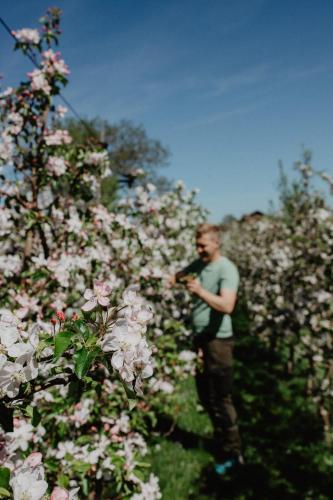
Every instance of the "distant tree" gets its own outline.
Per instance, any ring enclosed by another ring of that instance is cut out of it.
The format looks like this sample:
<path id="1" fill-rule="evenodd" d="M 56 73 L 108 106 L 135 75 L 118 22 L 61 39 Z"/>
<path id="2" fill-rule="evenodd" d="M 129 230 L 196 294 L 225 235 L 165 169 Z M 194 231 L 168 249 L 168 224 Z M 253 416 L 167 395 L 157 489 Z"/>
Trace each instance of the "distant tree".
<path id="1" fill-rule="evenodd" d="M 238 220 L 236 218 L 234 215 L 230 214 L 226 214 L 222 219 L 221 224 L 223 226 L 227 226 L 232 223 Z"/>
<path id="2" fill-rule="evenodd" d="M 135 182 L 147 183 L 151 182 L 155 184 L 159 192 L 166 191 L 170 186 L 170 181 L 165 177 L 158 174 L 156 170 L 167 165 L 170 154 L 168 149 L 158 140 L 149 138 L 146 131 L 142 125 L 137 125 L 130 121 L 126 120 L 113 124 L 98 117 L 93 119 L 81 121 L 73 118 L 67 118 L 62 123 L 63 127 L 69 131 L 75 142 L 80 144 L 91 143 L 101 143 L 108 149 L 109 153 L 110 163 L 113 174 L 118 175 L 127 175 L 139 168 L 143 170 L 146 175 L 142 179 Z M 119 188 L 119 185 L 114 178 L 113 181 L 106 181 L 104 197 L 109 193 L 114 199 Z"/>

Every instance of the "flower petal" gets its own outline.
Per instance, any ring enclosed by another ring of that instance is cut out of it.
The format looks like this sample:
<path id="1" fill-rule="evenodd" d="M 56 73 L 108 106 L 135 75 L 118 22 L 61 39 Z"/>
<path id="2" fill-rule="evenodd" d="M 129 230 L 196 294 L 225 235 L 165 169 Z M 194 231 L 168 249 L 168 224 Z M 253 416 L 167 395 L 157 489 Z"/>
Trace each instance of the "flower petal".
<path id="1" fill-rule="evenodd" d="M 99 295 L 97 300 L 99 304 L 105 307 L 109 305 L 110 303 L 110 302 L 109 298 Z"/>
<path id="2" fill-rule="evenodd" d="M 93 290 L 89 289 L 86 289 L 83 296 L 84 296 L 85 299 L 89 301 L 90 300 L 91 300 L 93 296 L 94 298 L 94 294 Z"/>
<path id="3" fill-rule="evenodd" d="M 113 355 L 111 360 L 111 364 L 116 370 L 120 370 L 123 367 L 124 357 L 123 353 L 120 351 L 116 351 Z"/>
<path id="4" fill-rule="evenodd" d="M 94 297 L 81 307 L 82 310 L 86 312 L 91 311 L 97 306 L 97 301 L 95 297 Z"/>

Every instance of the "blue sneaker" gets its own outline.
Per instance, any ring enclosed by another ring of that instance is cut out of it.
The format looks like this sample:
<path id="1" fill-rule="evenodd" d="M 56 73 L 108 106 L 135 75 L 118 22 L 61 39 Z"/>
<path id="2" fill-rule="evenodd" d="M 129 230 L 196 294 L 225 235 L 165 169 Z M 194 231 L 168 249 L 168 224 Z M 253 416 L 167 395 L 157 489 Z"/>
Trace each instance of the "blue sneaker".
<path id="1" fill-rule="evenodd" d="M 240 455 L 240 457 L 234 457 L 229 459 L 222 463 L 218 463 L 214 465 L 214 469 L 216 473 L 216 474 L 221 475 L 225 474 L 228 470 L 234 467 L 234 466 L 244 464 L 243 459 Z"/>

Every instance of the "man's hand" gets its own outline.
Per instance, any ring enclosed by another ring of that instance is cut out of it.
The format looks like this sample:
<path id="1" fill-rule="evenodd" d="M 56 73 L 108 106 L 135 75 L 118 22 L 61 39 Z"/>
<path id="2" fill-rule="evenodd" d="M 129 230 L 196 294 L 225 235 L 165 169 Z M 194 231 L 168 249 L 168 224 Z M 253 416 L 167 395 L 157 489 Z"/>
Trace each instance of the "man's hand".
<path id="1" fill-rule="evenodd" d="M 166 279 L 166 283 L 169 288 L 170 286 L 170 288 L 175 286 L 176 282 L 176 275 L 170 275 L 172 276 L 167 276 Z"/>
<path id="2" fill-rule="evenodd" d="M 192 279 L 188 281 L 187 280 L 186 287 L 189 292 L 198 296 L 202 293 L 203 288 L 202 287 L 197 279 Z"/>

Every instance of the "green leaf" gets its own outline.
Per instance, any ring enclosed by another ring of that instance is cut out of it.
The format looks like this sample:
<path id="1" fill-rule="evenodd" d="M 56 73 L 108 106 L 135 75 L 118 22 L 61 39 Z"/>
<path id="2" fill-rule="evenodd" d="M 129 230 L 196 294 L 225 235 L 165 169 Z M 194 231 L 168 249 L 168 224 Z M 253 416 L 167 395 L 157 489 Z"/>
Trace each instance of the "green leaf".
<path id="1" fill-rule="evenodd" d="M 82 483 L 82 490 L 84 494 L 84 495 L 88 495 L 89 491 L 89 486 L 87 478 L 83 478 Z"/>
<path id="2" fill-rule="evenodd" d="M 65 488 L 67 489 L 70 481 L 68 477 L 63 474 L 60 474 L 57 479 L 57 483 L 60 487 Z"/>
<path id="3" fill-rule="evenodd" d="M 79 379 L 82 379 L 88 371 L 92 363 L 100 351 L 100 349 L 96 348 L 91 351 L 89 351 L 83 347 L 74 355 L 75 366 L 74 370 Z"/>
<path id="4" fill-rule="evenodd" d="M 34 409 L 33 410 L 31 422 L 32 426 L 36 427 L 40 422 L 42 417 L 40 413 L 39 412 L 38 408 L 36 406 L 32 408 Z"/>
<path id="5" fill-rule="evenodd" d="M 132 390 L 121 380 L 123 386 L 125 391 L 127 402 L 130 411 L 132 411 L 135 407 L 137 403 L 136 394 L 133 390 Z"/>
<path id="6" fill-rule="evenodd" d="M 26 407 L 24 411 L 24 415 L 30 418 L 31 420 L 33 416 L 33 407 L 30 405 Z"/>
<path id="7" fill-rule="evenodd" d="M 67 397 L 69 404 L 74 404 L 72 403 L 77 402 L 80 400 L 83 388 L 82 386 L 82 382 L 78 380 L 74 380 L 70 382 Z"/>
<path id="8" fill-rule="evenodd" d="M 71 344 L 73 340 L 73 333 L 68 331 L 63 331 L 56 335 L 55 340 L 55 346 L 54 357 L 58 358 L 59 357 L 66 351 Z"/>
<path id="9" fill-rule="evenodd" d="M 129 410 L 130 411 L 131 411 L 136 407 L 137 401 L 136 399 L 128 399 L 130 398 L 127 399 Z"/>
<path id="10" fill-rule="evenodd" d="M 11 498 L 12 496 L 10 492 L 6 489 L 2 487 L 0 487 L 0 498 Z"/>
<path id="11" fill-rule="evenodd" d="M 0 470 L 0 488 L 6 489 L 9 487 L 10 473 L 10 469 L 3 467 L 1 467 Z"/>
<path id="12" fill-rule="evenodd" d="M 86 342 L 86 347 L 90 347 L 96 345 L 97 340 L 98 340 L 96 336 L 92 336 L 88 338 Z"/>
<path id="13" fill-rule="evenodd" d="M 53 345 L 54 341 L 53 337 L 48 339 L 44 339 L 40 341 L 37 347 L 37 353 L 39 354 L 47 347 L 51 345 Z"/>
<path id="14" fill-rule="evenodd" d="M 14 411 L 13 408 L 7 408 L 4 404 L 0 402 L 0 423 L 3 428 L 6 432 L 9 432 L 13 431 L 13 415 Z"/>
<path id="15" fill-rule="evenodd" d="M 89 328 L 87 326 L 83 320 L 76 320 L 73 325 L 77 333 L 83 336 L 84 340 L 86 340 L 90 337 L 91 333 Z"/>
<path id="16" fill-rule="evenodd" d="M 82 461 L 75 460 L 72 464 L 74 471 L 79 473 L 86 474 L 90 468 L 91 466 L 91 465 Z"/>

